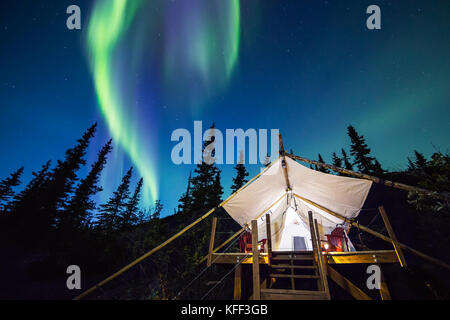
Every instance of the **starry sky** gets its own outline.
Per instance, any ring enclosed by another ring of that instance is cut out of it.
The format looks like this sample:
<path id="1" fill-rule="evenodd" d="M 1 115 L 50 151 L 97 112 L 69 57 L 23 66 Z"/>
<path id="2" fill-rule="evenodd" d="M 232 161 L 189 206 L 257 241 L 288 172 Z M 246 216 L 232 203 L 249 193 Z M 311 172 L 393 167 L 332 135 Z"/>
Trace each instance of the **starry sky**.
<path id="1" fill-rule="evenodd" d="M 186 180 L 193 166 L 172 164 L 170 156 L 175 143 L 170 140 L 171 132 L 180 127 L 193 132 L 193 120 L 201 120 L 205 129 L 214 121 L 218 129 L 280 129 L 287 149 L 293 149 L 296 154 L 315 159 L 320 151 L 326 162 L 331 160 L 331 153 L 349 145 L 346 128 L 350 123 L 365 137 L 374 154 L 385 168 L 398 171 L 405 167 L 415 148 L 428 156 L 437 150 L 448 152 L 450 145 L 450 3 L 446 1 L 297 1 L 227 1 L 179 0 L 167 1 L 7 0 L 0 3 L 0 164 L 0 180 L 20 166 L 25 165 L 25 181 L 49 159 L 61 159 L 66 149 L 72 146 L 86 128 L 96 121 L 100 124 L 98 133 L 88 152 L 88 163 L 94 161 L 98 150 L 110 136 L 114 139 L 115 149 L 102 176 L 103 192 L 98 195 L 98 202 L 106 200 L 130 165 L 137 169 L 135 180 L 141 175 L 147 181 L 143 205 L 148 205 L 157 197 L 165 206 L 163 214 L 171 214 L 186 186 Z M 73 3 L 81 7 L 82 30 L 66 29 L 66 8 Z M 381 7 L 381 30 L 368 30 L 366 8 L 373 3 Z M 220 165 L 226 197 L 233 178 L 233 165 Z M 248 165 L 251 176 L 259 172 L 261 165 Z"/>

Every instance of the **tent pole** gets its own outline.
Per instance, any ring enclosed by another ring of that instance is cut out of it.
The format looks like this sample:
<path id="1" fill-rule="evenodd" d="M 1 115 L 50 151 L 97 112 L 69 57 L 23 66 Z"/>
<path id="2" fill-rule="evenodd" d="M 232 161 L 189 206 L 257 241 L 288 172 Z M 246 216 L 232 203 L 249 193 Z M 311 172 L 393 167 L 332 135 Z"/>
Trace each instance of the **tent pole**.
<path id="1" fill-rule="evenodd" d="M 334 171 L 356 177 L 368 180 L 391 187 L 411 192 L 415 192 L 446 201 L 450 201 L 450 195 L 445 193 L 441 193 L 435 192 L 421 188 L 415 187 L 400 183 L 392 181 L 380 179 L 380 178 L 365 174 L 349 170 L 332 165 L 327 164 L 312 160 L 292 154 L 287 153 L 289 154 L 285 155 L 295 160 L 301 161 L 306 163 L 315 165 L 327 168 Z"/>
<path id="2" fill-rule="evenodd" d="M 392 239 L 381 234 L 369 228 L 359 224 L 328 209 L 312 201 L 302 197 L 295 193 L 294 196 L 336 217 L 354 226 L 359 228 L 361 230 L 366 232 L 387 242 L 392 243 Z M 398 245 L 402 248 L 428 261 L 445 268 L 450 270 L 450 265 L 449 265 L 442 261 L 433 257 L 429 256 L 402 243 L 398 242 Z"/>
<path id="3" fill-rule="evenodd" d="M 266 214 L 266 231 L 267 243 L 268 261 L 269 267 L 271 264 L 272 252 L 272 248 L 271 229 L 271 223 L 270 214 Z"/>
<path id="4" fill-rule="evenodd" d="M 284 147 L 282 137 L 280 133 L 279 134 L 279 153 L 281 158 L 282 156 L 282 167 L 285 179 L 286 185 L 286 191 L 292 190 L 290 184 L 287 170 L 286 153 L 284 149 Z"/>

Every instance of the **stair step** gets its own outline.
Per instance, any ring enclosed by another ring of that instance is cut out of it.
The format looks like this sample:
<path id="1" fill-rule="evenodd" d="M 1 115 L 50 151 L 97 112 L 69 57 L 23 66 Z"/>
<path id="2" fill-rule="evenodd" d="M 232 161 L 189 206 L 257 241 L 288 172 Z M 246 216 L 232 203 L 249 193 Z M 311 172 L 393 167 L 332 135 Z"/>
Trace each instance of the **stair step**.
<path id="1" fill-rule="evenodd" d="M 313 265 L 287 265 L 281 264 L 279 265 L 271 265 L 271 268 L 278 269 L 291 269 L 289 268 L 298 269 L 316 269 L 317 267 Z"/>
<path id="2" fill-rule="evenodd" d="M 270 277 L 273 278 L 294 278 L 311 279 L 317 279 L 320 277 L 317 275 L 301 275 L 283 274 L 270 274 Z"/>
<path id="3" fill-rule="evenodd" d="M 302 290 L 295 290 L 273 289 L 261 289 L 261 299 L 266 300 L 329 300 L 328 294 L 324 291 Z"/>

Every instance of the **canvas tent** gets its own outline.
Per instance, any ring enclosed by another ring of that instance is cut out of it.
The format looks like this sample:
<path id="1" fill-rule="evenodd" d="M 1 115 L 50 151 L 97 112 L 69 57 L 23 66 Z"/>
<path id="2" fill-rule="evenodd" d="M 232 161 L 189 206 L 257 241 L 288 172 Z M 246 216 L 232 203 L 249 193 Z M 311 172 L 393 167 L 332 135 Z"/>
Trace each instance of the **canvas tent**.
<path id="1" fill-rule="evenodd" d="M 242 226 L 249 225 L 253 219 L 258 221 L 258 234 L 259 240 L 266 238 L 265 219 L 266 214 L 270 215 L 272 227 L 271 232 L 274 251 L 311 250 L 312 248 L 308 216 L 308 211 L 312 211 L 315 218 L 318 222 L 321 235 L 329 234 L 336 226 L 341 225 L 347 230 L 348 224 L 342 220 L 303 200 L 306 199 L 350 219 L 357 217 L 368 195 L 372 182 L 368 180 L 332 175 L 310 169 L 287 157 L 283 163 L 281 156 L 254 181 L 239 192 L 223 206 L 230 216 Z M 283 166 L 286 167 L 290 188 L 287 188 Z M 349 250 L 354 250 L 350 242 Z"/>

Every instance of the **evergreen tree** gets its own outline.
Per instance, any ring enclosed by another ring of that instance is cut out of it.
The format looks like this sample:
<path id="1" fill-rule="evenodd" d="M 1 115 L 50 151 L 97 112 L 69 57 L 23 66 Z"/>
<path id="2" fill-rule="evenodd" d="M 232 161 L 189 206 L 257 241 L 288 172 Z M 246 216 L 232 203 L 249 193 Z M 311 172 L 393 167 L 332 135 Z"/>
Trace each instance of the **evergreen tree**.
<path id="1" fill-rule="evenodd" d="M 222 199 L 223 192 L 223 188 L 221 184 L 221 171 L 217 169 L 217 172 L 215 176 L 211 191 L 209 194 L 208 201 L 206 204 L 206 208 L 212 208 L 217 206 L 221 203 Z"/>
<path id="2" fill-rule="evenodd" d="M 408 170 L 415 170 L 416 168 L 415 164 L 413 163 L 409 157 L 407 157 L 408 163 Z"/>
<path id="3" fill-rule="evenodd" d="M 186 192 L 183 194 L 179 200 L 180 204 L 178 205 L 178 209 L 177 213 L 186 213 L 190 212 L 191 208 L 192 196 L 192 190 L 191 186 L 192 180 L 192 176 L 191 171 L 188 178 L 188 183 Z"/>
<path id="4" fill-rule="evenodd" d="M 39 240 L 44 240 L 45 230 L 49 227 L 51 223 L 48 219 L 48 215 L 43 214 L 42 210 L 38 210 L 41 208 L 41 200 L 44 196 L 44 186 L 48 183 L 50 173 L 49 172 L 51 161 L 48 161 L 39 172 L 32 172 L 33 177 L 27 185 L 21 192 L 14 196 L 11 206 L 12 219 L 14 226 L 14 230 L 21 230 L 21 235 L 18 240 L 25 243 L 29 243 L 30 240 L 39 242 Z"/>
<path id="5" fill-rule="evenodd" d="M 317 170 L 324 173 L 330 173 L 330 172 L 327 168 L 320 166 L 318 166 Z M 318 155 L 318 162 L 323 163 L 325 163 L 320 153 Z"/>
<path id="6" fill-rule="evenodd" d="M 120 224 L 120 217 L 122 213 L 126 206 L 127 202 L 129 198 L 129 188 L 130 182 L 132 175 L 133 167 L 131 167 L 123 177 L 121 182 L 116 190 L 106 204 L 101 204 L 100 208 L 98 223 L 98 227 L 104 231 L 108 232 L 118 228 Z"/>
<path id="7" fill-rule="evenodd" d="M 367 174 L 378 174 L 382 171 L 381 166 L 375 158 L 370 155 L 371 150 L 367 145 L 364 137 L 359 135 L 354 127 L 350 125 L 348 128 L 348 135 L 351 140 L 351 153 L 354 158 L 354 163 L 357 167 L 360 172 Z"/>
<path id="8" fill-rule="evenodd" d="M 143 184 L 143 177 L 138 182 L 132 197 L 130 197 L 128 202 L 125 206 L 125 210 L 121 213 L 120 217 L 121 227 L 124 228 L 128 228 L 136 224 L 139 220 L 138 216 L 138 212 L 139 208 L 138 208 L 141 196 L 141 192 Z"/>
<path id="9" fill-rule="evenodd" d="M 343 148 L 341 150 L 342 156 L 342 160 L 344 164 L 345 169 L 349 170 L 353 170 L 353 166 L 347 154 Z"/>
<path id="10" fill-rule="evenodd" d="M 194 214 L 202 214 L 204 211 L 216 206 L 220 203 L 223 190 L 220 181 L 220 171 L 214 163 L 209 163 L 202 161 L 199 165 L 198 163 L 194 172 L 195 175 L 192 179 L 192 205 L 191 209 Z M 214 141 L 214 137 L 212 137 L 204 144 L 203 153 L 207 155 L 208 148 Z M 211 152 L 211 156 L 214 156 L 214 152 Z M 210 127 L 214 129 L 214 124 Z"/>
<path id="11" fill-rule="evenodd" d="M 156 200 L 155 202 L 155 206 L 151 215 L 151 219 L 159 219 L 163 208 L 163 205 L 162 205 L 160 200 Z"/>
<path id="12" fill-rule="evenodd" d="M 76 173 L 81 166 L 85 165 L 86 162 L 84 158 L 88 145 L 96 130 L 97 125 L 96 123 L 91 126 L 77 142 L 76 146 L 66 151 L 64 161 L 58 160 L 57 166 L 52 171 L 44 189 L 45 189 L 44 197 L 42 199 L 42 210 L 48 217 L 48 219 L 51 223 L 53 225 L 61 212 L 67 207 L 73 188 L 74 183 L 78 180 Z"/>
<path id="13" fill-rule="evenodd" d="M 10 175 L 10 176 L 1 181 L 0 182 L 0 212 L 5 211 L 6 211 L 7 204 L 14 195 L 14 193 L 13 188 L 17 186 L 21 183 L 20 179 L 23 173 L 24 167 L 21 167 Z"/>
<path id="14" fill-rule="evenodd" d="M 382 170 L 381 164 L 377 161 L 379 160 L 375 159 L 374 162 L 372 170 L 372 173 L 377 176 L 380 176 L 382 175 L 386 172 L 383 168 Z"/>
<path id="15" fill-rule="evenodd" d="M 90 198 L 94 195 L 104 189 L 98 185 L 100 175 L 107 161 L 107 155 L 112 151 L 112 140 L 109 140 L 102 148 L 98 154 L 97 160 L 91 167 L 91 169 L 87 176 L 82 180 L 75 191 L 74 195 L 71 200 L 61 218 L 61 222 L 63 225 L 70 226 L 74 228 L 79 228 L 88 227 L 93 213 L 92 211 L 96 208 L 95 202 Z"/>
<path id="16" fill-rule="evenodd" d="M 342 159 L 337 156 L 336 152 L 333 152 L 332 157 L 332 164 L 337 167 L 341 168 L 342 166 Z"/>
<path id="17" fill-rule="evenodd" d="M 238 163 L 234 168 L 236 171 L 236 175 L 233 179 L 233 184 L 231 187 L 232 194 L 238 190 L 248 181 L 246 178 L 249 174 L 246 169 L 244 165 L 242 163 Z"/>
<path id="18" fill-rule="evenodd" d="M 427 166 L 427 161 L 424 155 L 416 150 L 414 150 L 415 158 L 415 162 L 414 160 L 415 167 L 419 169 L 424 168 Z"/>

